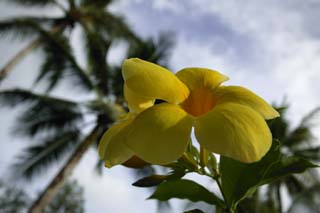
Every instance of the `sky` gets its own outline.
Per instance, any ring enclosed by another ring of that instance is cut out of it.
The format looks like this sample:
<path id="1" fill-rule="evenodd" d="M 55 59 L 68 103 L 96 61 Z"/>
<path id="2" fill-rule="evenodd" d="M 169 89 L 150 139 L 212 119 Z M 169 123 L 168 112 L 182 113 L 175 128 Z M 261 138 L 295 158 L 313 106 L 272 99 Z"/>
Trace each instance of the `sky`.
<path id="1" fill-rule="evenodd" d="M 320 19 L 320 2 L 316 0 L 285 0 L 281 1 L 275 0 L 248 1 L 240 0 L 226 0 L 222 1 L 210 0 L 160 0 L 156 1 L 142 0 L 119 0 L 110 8 L 113 12 L 123 15 L 125 19 L 136 32 L 144 37 L 156 36 L 161 32 L 173 32 L 176 42 L 170 58 L 170 68 L 175 72 L 186 67 L 204 67 L 220 71 L 231 78 L 226 85 L 240 85 L 250 89 L 271 103 L 281 104 L 285 99 L 290 105 L 288 116 L 294 125 L 309 111 L 320 105 L 320 29 L 317 24 Z M 130 183 L 135 182 L 130 170 L 120 167 L 116 167 L 109 170 L 105 169 L 103 177 L 98 177 L 92 169 L 96 159 L 96 152 L 92 149 L 82 160 L 73 175 L 85 188 L 86 212 L 111 212 L 118 213 L 125 212 L 129 205 L 131 212 L 156 212 L 155 203 L 144 199 L 149 196 L 146 190 L 132 187 Z M 0 109 L 0 177 L 6 177 L 8 166 L 27 143 L 24 139 L 13 137 L 9 134 L 18 110 Z M 26 58 L 0 85 L 0 89 L 11 88 L 15 86 L 30 88 L 34 74 L 28 69 L 39 66 L 40 61 L 38 53 Z M 0 62 L 1 66 L 26 43 L 0 40 Z M 40 191 L 48 182 L 55 172 L 54 169 L 26 189 L 32 192 Z M 0 3 L 0 18 L 23 13 L 20 9 L 10 7 Z M 122 46 L 115 49 L 108 59 L 114 63 L 123 60 Z M 77 48 L 77 34 L 74 40 L 76 53 L 81 57 L 81 48 Z M 319 137 L 320 128 L 316 128 L 314 133 Z M 64 92 L 63 87 L 57 94 L 63 96 Z M 59 12 L 51 11 L 52 15 Z M 49 11 L 42 11 L 45 15 Z"/>

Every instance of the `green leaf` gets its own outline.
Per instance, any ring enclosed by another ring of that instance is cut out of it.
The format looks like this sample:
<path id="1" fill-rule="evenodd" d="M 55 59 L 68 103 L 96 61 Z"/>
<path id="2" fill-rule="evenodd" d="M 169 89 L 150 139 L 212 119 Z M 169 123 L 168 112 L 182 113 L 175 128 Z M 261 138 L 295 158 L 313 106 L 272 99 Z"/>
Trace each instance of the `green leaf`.
<path id="1" fill-rule="evenodd" d="M 279 143 L 278 141 L 274 141 L 268 153 L 258 162 L 248 164 L 240 162 L 224 156 L 221 156 L 220 163 L 220 170 L 221 174 L 222 186 L 224 194 L 227 204 L 229 208 L 235 208 L 239 201 L 246 197 L 254 192 L 267 171 L 273 164 L 279 161 L 280 157 Z"/>
<path id="2" fill-rule="evenodd" d="M 228 207 L 232 209 L 235 209 L 237 205 L 241 200 L 255 192 L 256 188 L 261 185 L 266 184 L 290 174 L 303 172 L 309 168 L 315 167 L 317 166 L 308 161 L 302 158 L 298 157 L 289 157 L 281 159 L 281 155 L 278 141 L 274 141 L 271 148 L 264 158 L 258 162 L 247 164 L 222 156 L 220 163 L 222 186 Z"/>
<path id="3" fill-rule="evenodd" d="M 270 182 L 290 174 L 295 173 L 301 173 L 305 171 L 309 168 L 319 167 L 316 165 L 310 162 L 305 159 L 295 156 L 291 156 L 293 157 L 287 157 L 283 159 L 279 162 L 273 165 L 268 171 L 263 178 L 261 182 L 261 184 L 269 183 Z"/>
<path id="4" fill-rule="evenodd" d="M 160 184 L 165 181 L 167 181 L 179 179 L 183 177 L 186 173 L 185 174 L 185 170 L 177 169 L 178 170 L 173 170 L 167 175 L 158 175 L 154 174 L 140 179 L 132 184 L 133 186 L 140 187 L 149 187 L 156 186 Z"/>
<path id="5" fill-rule="evenodd" d="M 182 213 L 204 213 L 202 210 L 198 209 L 194 209 L 192 210 L 188 210 Z"/>
<path id="6" fill-rule="evenodd" d="M 145 177 L 141 179 L 140 179 L 132 184 L 133 186 L 140 187 L 150 187 L 159 185 L 161 183 L 167 179 L 169 177 L 166 175 L 152 175 L 150 176 Z"/>
<path id="7" fill-rule="evenodd" d="M 172 198 L 187 199 L 193 202 L 203 201 L 204 202 L 215 205 L 222 206 L 223 206 L 223 201 L 214 194 L 202 186 L 190 180 L 182 179 L 177 179 L 179 180 L 167 181 L 162 183 L 158 186 L 156 190 L 149 198 L 150 199 L 156 199 L 162 201 L 166 201 Z"/>

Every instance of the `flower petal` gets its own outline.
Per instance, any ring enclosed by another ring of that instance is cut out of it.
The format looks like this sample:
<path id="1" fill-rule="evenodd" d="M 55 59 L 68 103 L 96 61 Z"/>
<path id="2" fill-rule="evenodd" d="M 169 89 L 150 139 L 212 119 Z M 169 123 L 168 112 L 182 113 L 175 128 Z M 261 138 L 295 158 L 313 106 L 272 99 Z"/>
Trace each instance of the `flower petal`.
<path id="1" fill-rule="evenodd" d="M 161 99 L 166 101 L 170 103 L 179 103 L 186 99 L 189 94 L 189 90 L 175 75 L 166 69 L 162 67 L 152 63 L 137 58 L 133 58 L 127 60 L 123 63 L 122 72 L 123 77 L 128 88 L 135 93 L 147 98 L 152 99 Z"/>
<path id="2" fill-rule="evenodd" d="M 279 117 L 279 113 L 276 110 L 260 97 L 249 90 L 245 88 L 238 86 L 222 86 L 224 87 L 220 87 L 216 90 L 217 102 L 216 104 L 231 103 L 229 102 L 234 103 L 245 105 L 255 110 L 259 113 L 266 119 L 271 119 L 277 117 Z"/>
<path id="3" fill-rule="evenodd" d="M 124 96 L 128 105 L 130 112 L 138 113 L 149 107 L 153 106 L 154 102 L 154 100 L 139 95 L 135 93 L 126 86 L 126 83 L 124 86 Z"/>
<path id="4" fill-rule="evenodd" d="M 237 160 L 248 163 L 254 162 L 260 160 L 270 148 L 272 141 L 272 137 L 269 129 L 265 121 L 261 115 L 249 107 L 243 105 L 232 103 L 224 103 L 216 106 L 213 110 L 202 116 L 195 119 L 195 134 L 201 146 L 206 149 L 213 152 L 230 157 Z"/>
<path id="5" fill-rule="evenodd" d="M 147 162 L 154 164 L 167 164 L 179 158 L 185 150 L 190 138 L 192 124 L 192 120 L 184 110 L 177 106 L 172 104 L 162 103 L 147 109 L 138 115 L 132 124 L 128 138 L 126 143 L 131 150 L 133 150 L 136 155 Z"/>
<path id="6" fill-rule="evenodd" d="M 176 73 L 176 76 L 186 85 L 187 85 L 190 90 L 195 90 L 199 88 L 205 88 L 214 89 L 219 86 L 222 82 L 227 81 L 229 78 L 226 76 L 217 71 L 204 68 L 185 68 Z"/>
<path id="7" fill-rule="evenodd" d="M 114 125 L 107 130 L 102 137 L 99 144 L 99 157 L 105 161 L 105 166 L 110 168 L 111 167 L 115 165 L 121 164 L 129 159 L 133 156 L 133 152 L 124 144 L 131 121 L 132 123 L 132 118 L 128 118 L 130 119 L 125 119 Z"/>

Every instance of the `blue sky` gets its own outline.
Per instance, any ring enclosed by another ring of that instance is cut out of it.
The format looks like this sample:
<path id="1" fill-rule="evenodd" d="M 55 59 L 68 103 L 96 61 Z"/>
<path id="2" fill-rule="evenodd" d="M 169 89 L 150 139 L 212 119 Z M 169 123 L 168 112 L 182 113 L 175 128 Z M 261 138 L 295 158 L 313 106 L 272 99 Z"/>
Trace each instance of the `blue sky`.
<path id="1" fill-rule="evenodd" d="M 266 99 L 270 102 L 281 103 L 285 97 L 291 105 L 289 112 L 290 119 L 296 124 L 303 115 L 316 107 L 320 105 L 320 30 L 318 26 L 320 4 L 319 0 L 285 0 L 281 1 L 275 0 L 256 1 L 230 0 L 219 1 L 211 0 L 160 0 L 156 1 L 142 0 L 121 0 L 111 7 L 115 13 L 122 14 L 135 31 L 144 37 L 155 36 L 162 31 L 175 32 L 176 43 L 170 59 L 170 66 L 174 72 L 185 67 L 205 67 L 218 70 L 230 77 L 229 85 L 241 85 L 250 89 Z M 155 212 L 155 202 L 144 200 L 149 195 L 144 190 L 130 186 L 134 180 L 127 169 L 116 167 L 110 170 L 105 169 L 103 178 L 96 176 L 92 170 L 97 154 L 92 150 L 83 159 L 73 175 L 85 188 L 86 208 L 87 212 L 109 212 L 118 213 L 125 212 L 129 206 L 131 212 Z M 1 120 L 0 131 L 0 173 L 1 177 L 6 177 L 6 165 L 12 161 L 14 157 L 26 144 L 21 138 L 13 138 L 8 134 L 17 111 L 0 109 Z M 36 67 L 39 63 L 39 58 L 36 54 L 26 58 L 22 64 L 0 85 L 0 89 L 9 88 L 13 86 L 30 87 L 34 75 L 26 70 L 31 67 Z M 24 43 L 13 43 L 1 40 L 0 45 L 0 65 L 4 64 Z M 40 191 L 56 171 L 52 171 L 40 180 L 26 188 L 32 192 Z M 0 10 L 1 18 L 21 11 L 1 4 Z M 109 59 L 113 61 L 121 61 L 123 54 L 121 45 L 113 53 Z M 77 35 L 73 35 L 76 53 L 81 57 L 81 48 L 77 47 Z M 65 90 L 63 86 L 56 94 L 63 95 Z M 318 127 L 315 132 L 320 130 Z"/>

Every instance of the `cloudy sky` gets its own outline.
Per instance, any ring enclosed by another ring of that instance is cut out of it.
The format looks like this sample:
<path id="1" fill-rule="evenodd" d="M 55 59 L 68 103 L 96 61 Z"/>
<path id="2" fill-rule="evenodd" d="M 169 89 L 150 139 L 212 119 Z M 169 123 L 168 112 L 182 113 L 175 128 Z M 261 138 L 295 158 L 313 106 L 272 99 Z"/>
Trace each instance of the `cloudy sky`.
<path id="1" fill-rule="evenodd" d="M 316 0 L 285 0 L 281 1 L 275 0 L 256 1 L 228 0 L 221 1 L 209 0 L 161 0 L 155 1 L 143 0 L 119 1 L 111 7 L 115 13 L 122 14 L 135 31 L 144 37 L 157 36 L 159 32 L 175 32 L 176 43 L 170 61 L 170 66 L 174 72 L 185 67 L 205 67 L 218 70 L 230 77 L 229 85 L 241 85 L 249 88 L 270 102 L 280 104 L 285 98 L 290 104 L 289 117 L 295 125 L 305 113 L 320 105 L 320 29 L 317 24 L 320 19 L 320 2 Z M 117 213 L 126 212 L 128 205 L 131 212 L 155 212 L 155 202 L 144 200 L 149 195 L 143 190 L 129 186 L 134 180 L 127 169 L 119 168 L 104 171 L 104 177 L 100 178 L 92 172 L 96 153 L 92 151 L 85 156 L 74 175 L 85 188 L 86 208 L 87 212 L 110 212 Z M 8 163 L 12 162 L 14 155 L 20 151 L 26 145 L 25 140 L 9 136 L 9 130 L 16 114 L 11 110 L 0 109 L 0 176 L 5 177 Z M 0 89 L 20 86 L 29 88 L 32 80 L 32 74 L 26 74 L 27 70 L 39 64 L 39 59 L 37 55 L 30 56 L 0 85 Z M 0 41 L 0 65 L 4 64 L 23 44 L 19 43 L 12 44 L 7 41 Z M 31 186 L 31 191 L 38 191 L 47 184 L 54 171 L 47 178 L 43 178 Z M 1 17 L 8 15 L 16 14 L 20 10 L 9 8 L 1 3 L 0 8 Z M 121 51 L 115 51 L 110 60 L 117 61 L 122 59 Z"/>

